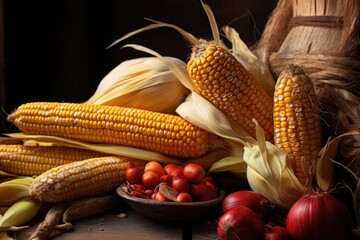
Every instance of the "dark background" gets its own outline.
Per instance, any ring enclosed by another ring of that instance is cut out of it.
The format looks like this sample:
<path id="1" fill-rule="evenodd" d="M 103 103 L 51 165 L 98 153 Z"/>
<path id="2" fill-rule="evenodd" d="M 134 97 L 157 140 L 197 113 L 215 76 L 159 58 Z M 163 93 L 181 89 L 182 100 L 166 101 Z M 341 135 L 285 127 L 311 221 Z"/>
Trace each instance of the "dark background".
<path id="1" fill-rule="evenodd" d="M 0 0 L 1 6 L 1 59 L 0 102 L 2 110 L 0 114 L 0 133 L 16 131 L 15 127 L 5 121 L 6 115 L 22 103 L 33 101 L 55 101 L 78 102 L 84 101 L 92 95 L 101 79 L 113 68 L 125 60 L 148 55 L 129 48 L 121 49 L 122 44 L 134 43 L 146 46 L 158 52 L 163 55 L 174 56 L 186 61 L 190 53 L 189 45 L 178 32 L 172 29 L 164 28 L 147 31 L 131 38 L 107 50 L 107 46 L 127 33 L 150 24 L 145 17 L 177 25 L 196 36 L 208 39 L 212 36 L 208 20 L 199 0 L 49 0 Z M 212 8 L 219 26 L 230 25 L 238 31 L 242 39 L 249 45 L 255 44 L 262 32 L 269 15 L 276 5 L 275 0 L 210 0 L 206 1 Z"/>

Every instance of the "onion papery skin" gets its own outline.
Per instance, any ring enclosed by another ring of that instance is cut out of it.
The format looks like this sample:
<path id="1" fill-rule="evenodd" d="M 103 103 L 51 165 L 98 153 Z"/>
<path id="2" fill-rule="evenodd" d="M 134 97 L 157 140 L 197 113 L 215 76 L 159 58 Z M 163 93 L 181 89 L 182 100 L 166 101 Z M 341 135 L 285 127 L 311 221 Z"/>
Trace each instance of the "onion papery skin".
<path id="1" fill-rule="evenodd" d="M 269 217 L 270 213 L 270 202 L 266 197 L 259 193 L 254 191 L 248 190 L 240 190 L 242 191 L 237 191 L 230 194 L 226 196 L 222 202 L 222 211 L 225 212 L 229 210 L 234 207 L 241 206 L 247 207 L 254 211 L 262 220 L 264 224 L 268 222 Z"/>
<path id="2" fill-rule="evenodd" d="M 352 226 L 351 217 L 347 209 L 342 202 L 325 192 L 316 192 L 314 193 L 305 195 L 294 204 L 289 211 L 286 220 L 286 230 L 290 233 L 294 240 L 328 239 L 335 240 L 343 240 L 350 239 Z"/>
<path id="3" fill-rule="evenodd" d="M 248 240 L 261 240 L 265 231 L 265 226 L 257 214 L 250 209 L 242 206 L 238 206 L 231 209 L 227 211 L 220 217 L 218 221 L 217 232 L 219 237 L 223 240 L 237 240 L 241 239 Z"/>

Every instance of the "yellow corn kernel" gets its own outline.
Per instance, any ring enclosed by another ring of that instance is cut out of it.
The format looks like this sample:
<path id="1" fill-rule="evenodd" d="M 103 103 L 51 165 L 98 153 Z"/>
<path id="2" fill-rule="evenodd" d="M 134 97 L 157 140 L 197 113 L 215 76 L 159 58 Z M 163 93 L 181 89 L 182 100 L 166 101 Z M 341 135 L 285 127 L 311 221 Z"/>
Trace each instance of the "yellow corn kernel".
<path id="1" fill-rule="evenodd" d="M 128 162 L 130 158 L 115 156 L 109 156 L 107 157 L 93 158 L 62 165 L 51 169 L 47 171 L 35 178 L 29 189 L 31 196 L 39 201 L 54 202 L 58 202 L 65 201 L 107 192 L 113 190 L 125 181 L 125 173 Z M 139 163 L 135 162 L 136 165 L 141 166 Z"/>
<path id="2" fill-rule="evenodd" d="M 251 119 L 255 118 L 259 124 L 264 130 L 266 139 L 272 141 L 273 139 L 273 124 L 272 120 L 273 104 L 272 99 L 255 79 L 250 72 L 246 70 L 243 66 L 229 51 L 215 44 L 203 43 L 194 47 L 193 52 L 187 66 L 188 72 L 196 87 L 200 94 L 231 119 L 244 128 L 251 136 L 256 137 L 255 125 Z"/>
<path id="3" fill-rule="evenodd" d="M 322 146 L 322 142 L 321 121 L 319 117 L 320 111 L 318 99 L 316 95 L 312 80 L 306 75 L 300 66 L 291 65 L 281 73 L 275 86 L 274 101 L 274 133 L 275 131 L 274 141 L 277 146 L 287 152 L 292 159 L 294 173 L 302 184 L 306 184 L 310 168 Z M 296 114 L 288 115 L 285 114 L 290 112 Z"/>
<path id="4" fill-rule="evenodd" d="M 179 116 L 155 112 L 139 109 L 115 106 L 75 103 L 38 102 L 22 104 L 14 113 L 8 116 L 8 120 L 12 122 L 22 131 L 29 134 L 36 134 L 51 135 L 70 138 L 88 142 L 117 144 L 150 150 L 176 157 L 198 157 L 204 155 L 214 144 L 216 137 L 194 125 Z"/>
<path id="5" fill-rule="evenodd" d="M 5 172 L 20 175 L 24 175 L 29 176 L 38 175 L 54 167 L 75 161 L 96 157 L 105 156 L 105 154 L 93 151 L 75 148 L 60 146 L 26 146 L 19 144 L 0 144 L 0 169 Z"/>

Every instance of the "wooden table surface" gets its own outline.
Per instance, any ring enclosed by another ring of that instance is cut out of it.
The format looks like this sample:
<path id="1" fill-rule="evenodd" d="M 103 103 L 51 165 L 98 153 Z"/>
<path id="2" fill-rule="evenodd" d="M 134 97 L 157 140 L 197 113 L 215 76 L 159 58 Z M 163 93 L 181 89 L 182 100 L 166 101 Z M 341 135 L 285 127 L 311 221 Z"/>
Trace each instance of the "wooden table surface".
<path id="1" fill-rule="evenodd" d="M 191 223 L 161 222 L 142 216 L 127 206 L 124 206 L 94 217 L 79 220 L 73 223 L 74 227 L 71 231 L 63 233 L 53 238 L 55 240 L 96 240 L 100 239 L 109 240 L 115 239 L 146 240 L 152 239 L 161 240 L 184 239 L 205 240 L 213 240 L 218 239 L 216 231 L 216 219 L 207 219 L 203 221 Z M 33 231 L 42 219 L 38 218 L 31 221 L 31 227 L 17 234 L 17 239 L 22 240 L 28 239 L 29 233 Z M 117 215 L 121 213 L 127 213 L 127 218 L 121 218 Z"/>

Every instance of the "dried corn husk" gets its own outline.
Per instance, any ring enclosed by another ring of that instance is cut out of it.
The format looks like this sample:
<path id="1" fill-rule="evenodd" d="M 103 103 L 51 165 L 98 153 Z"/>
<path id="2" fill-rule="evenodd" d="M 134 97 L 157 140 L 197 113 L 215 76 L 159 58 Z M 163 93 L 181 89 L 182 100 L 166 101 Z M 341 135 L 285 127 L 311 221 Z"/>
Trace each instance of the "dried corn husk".
<path id="1" fill-rule="evenodd" d="M 121 63 L 111 71 L 102 79 L 95 93 L 85 103 L 112 105 L 116 105 L 120 106 L 138 108 L 160 112 L 169 113 L 174 113 L 176 108 L 184 99 L 189 92 L 180 82 L 166 65 L 161 61 L 155 57 L 144 57 L 125 61 Z M 167 61 L 171 61 L 180 69 L 186 72 L 186 63 L 179 59 L 172 57 L 166 57 Z"/>

